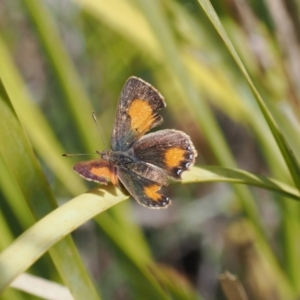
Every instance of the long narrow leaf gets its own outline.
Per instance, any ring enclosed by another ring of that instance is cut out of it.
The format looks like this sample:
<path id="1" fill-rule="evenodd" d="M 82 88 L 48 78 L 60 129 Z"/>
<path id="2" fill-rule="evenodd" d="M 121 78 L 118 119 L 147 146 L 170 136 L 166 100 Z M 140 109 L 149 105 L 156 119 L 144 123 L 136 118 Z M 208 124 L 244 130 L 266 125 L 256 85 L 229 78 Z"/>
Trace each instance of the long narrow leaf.
<path id="1" fill-rule="evenodd" d="M 206 0 L 197 0 L 202 7 L 226 45 L 229 51 L 243 74 L 247 81 L 252 91 L 264 117 L 267 122 L 272 133 L 275 139 L 285 161 L 289 169 L 295 185 L 300 191 L 300 171 L 299 164 L 292 152 L 290 148 L 287 144 L 279 128 L 279 127 L 263 100 L 252 81 L 248 73 L 238 55 L 230 40 L 227 35 L 221 23 L 210 2 Z"/>
<path id="2" fill-rule="evenodd" d="M 231 42 L 219 19 L 210 2 L 206 0 L 198 0 L 198 1 L 222 39 L 246 80 L 268 125 L 270 130 L 271 131 L 288 169 L 293 180 L 295 186 L 300 192 L 300 171 L 299 164 L 290 147 L 287 143 L 279 127 L 264 101 L 256 88 L 236 51 Z M 292 228 L 299 227 L 298 217 L 297 219 L 298 212 L 287 204 L 285 207 L 287 218 L 285 219 L 286 237 L 289 241 L 286 244 L 290 245 L 289 250 L 296 249 L 297 247 L 297 243 L 293 236 Z M 300 262 L 299 257 L 293 250 L 287 254 L 290 258 L 289 273 L 292 277 L 292 281 L 299 294 L 300 291 L 300 286 L 298 283 L 298 279 L 300 275 Z"/>
<path id="3" fill-rule="evenodd" d="M 25 199 L 35 219 L 39 219 L 57 207 L 49 186 L 34 155 L 33 151 L 27 136 L 21 126 L 3 85 L 1 80 L 0 82 L 0 151 L 5 163 L 9 168 L 14 180 L 18 185 L 23 197 L 20 201 Z M 96 291 L 90 279 L 85 270 L 71 238 L 69 237 L 62 241 L 50 250 L 50 254 L 61 275 L 67 283 L 73 295 L 79 298 L 84 295 L 88 295 L 93 299 L 99 299 Z M 7 271 L 1 268 L 1 276 Z M 81 278 L 80 283 L 78 285 L 78 278 Z M 30 265 L 30 261 L 25 262 Z"/>
<path id="4" fill-rule="evenodd" d="M 243 184 L 247 185 L 260 187 L 267 190 L 274 191 L 278 193 L 291 198 L 295 200 L 300 201 L 300 194 L 298 190 L 284 183 L 274 179 L 254 174 L 243 170 L 227 168 L 216 166 L 205 166 L 201 167 L 195 167 L 189 172 L 184 173 L 183 178 L 183 183 L 194 182 L 226 182 L 230 183 Z"/>
<path id="5" fill-rule="evenodd" d="M 11 281 L 23 272 L 56 243 L 61 240 L 75 229 L 96 215 L 121 201 L 125 200 L 127 197 L 116 189 L 111 187 L 110 189 L 94 189 L 87 194 L 83 194 L 66 203 L 52 212 L 36 223 L 29 229 L 20 236 L 8 247 L 0 254 L 0 267 L 1 271 L 0 284 L 0 291 L 7 287 Z"/>

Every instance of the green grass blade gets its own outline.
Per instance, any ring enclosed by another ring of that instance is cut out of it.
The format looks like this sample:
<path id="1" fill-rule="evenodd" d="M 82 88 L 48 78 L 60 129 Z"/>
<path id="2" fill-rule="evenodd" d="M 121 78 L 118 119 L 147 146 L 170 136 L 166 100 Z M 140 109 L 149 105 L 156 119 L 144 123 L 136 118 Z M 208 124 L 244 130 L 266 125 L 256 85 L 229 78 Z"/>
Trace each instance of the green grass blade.
<path id="1" fill-rule="evenodd" d="M 75 126 L 77 126 L 77 132 L 81 139 L 87 147 L 87 151 L 94 151 L 97 144 L 94 142 L 98 140 L 98 132 L 89 130 L 87 128 L 93 128 L 95 125 L 91 116 L 93 109 L 91 105 L 87 94 L 82 84 L 82 81 L 77 74 L 76 70 L 70 58 L 65 50 L 57 31 L 55 25 L 50 16 L 45 6 L 41 1 L 35 0 L 25 0 L 24 4 L 28 11 L 30 17 L 36 29 L 42 46 L 49 59 L 50 64 L 53 69 L 65 96 L 63 99 L 68 107 L 70 115 L 73 118 Z"/>
<path id="2" fill-rule="evenodd" d="M 206 0 L 197 0 L 202 7 L 215 28 L 221 37 L 229 51 L 245 78 L 252 92 L 275 140 L 284 160 L 292 178 L 294 184 L 297 189 L 300 190 L 300 170 L 298 161 L 287 143 L 277 123 L 257 90 L 231 42 L 210 2 Z M 294 206 L 290 208 L 290 204 L 284 205 L 285 212 L 284 216 L 286 216 L 284 220 L 285 234 L 287 249 L 286 254 L 289 258 L 289 267 L 287 268 L 294 286 L 299 294 L 300 290 L 300 286 L 298 283 L 298 279 L 300 275 L 300 262 L 299 257 L 295 252 L 297 245 L 296 240 L 293 238 L 294 232 L 293 228 L 299 228 L 298 213 Z"/>
<path id="3" fill-rule="evenodd" d="M 113 187 L 109 189 L 95 189 L 86 194 L 82 194 L 53 211 L 36 223 L 20 236 L 8 247 L 0 254 L 0 267 L 1 271 L 0 286 L 0 291 L 7 287 L 11 281 L 33 264 L 38 258 L 52 247 L 56 243 L 61 240 L 75 229 L 93 217 L 121 201 L 128 198 L 118 190 Z"/>
<path id="4" fill-rule="evenodd" d="M 283 196 L 291 198 L 298 201 L 300 200 L 300 194 L 298 190 L 286 184 L 275 179 L 254 174 L 243 170 L 227 168 L 216 166 L 205 166 L 201 167 L 195 167 L 189 172 L 183 173 L 183 183 L 206 182 L 224 182 L 238 184 L 242 184 L 259 187 L 265 189 L 279 193 Z"/>
<path id="5" fill-rule="evenodd" d="M 60 180 L 73 195 L 77 195 L 87 189 L 80 179 L 72 170 L 72 165 L 71 161 L 61 156 L 65 151 L 58 141 L 44 116 L 34 103 L 34 101 L 26 89 L 24 89 L 25 84 L 14 64 L 8 50 L 0 36 L 0 64 L 2 67 L 0 70 L 0 75 L 9 95 L 15 110 L 27 132 L 33 144 L 35 149 Z"/>
<path id="6" fill-rule="evenodd" d="M 127 276 L 131 278 L 132 283 L 139 294 L 141 298 L 147 295 L 151 299 L 169 299 L 166 295 L 161 293 L 161 284 L 155 277 L 149 268 L 154 263 L 150 255 L 139 248 L 135 242 L 131 238 L 130 234 L 120 233 L 120 228 L 108 214 L 102 214 L 96 217 L 96 222 L 100 225 L 101 229 L 106 235 L 110 242 L 114 247 L 114 251 L 117 251 L 118 255 L 122 257 L 123 266 L 126 271 Z M 169 293 L 168 289 L 166 293 Z"/>
<path id="7" fill-rule="evenodd" d="M 229 38 L 226 33 L 221 23 L 210 2 L 206 0 L 197 0 L 202 7 L 226 45 L 228 49 L 238 66 L 244 76 L 252 91 L 258 104 L 265 119 L 268 124 L 271 131 L 275 139 L 290 172 L 294 182 L 295 186 L 300 190 L 300 171 L 299 164 L 291 150 L 287 144 L 280 130 L 273 117 L 253 83 L 247 71 L 239 57 Z"/>
<path id="8" fill-rule="evenodd" d="M 14 178 L 0 153 L 0 188 L 2 193 L 7 200 L 8 205 L 9 205 L 16 216 L 18 220 L 23 227 L 23 228 L 27 228 L 33 224 L 34 220 L 19 188 L 17 184 L 14 180 Z M 3 238 L 2 241 L 3 243 Z"/>
<path id="9" fill-rule="evenodd" d="M 49 186 L 34 155 L 31 145 L 22 127 L 10 102 L 1 80 L 0 83 L 0 152 L 6 165 L 9 166 L 10 171 L 21 192 L 35 219 L 39 219 L 57 207 L 56 203 Z M 93 299 L 99 299 L 96 291 L 91 281 L 84 268 L 71 238 L 67 237 L 49 251 L 60 274 L 71 291 L 74 296 L 79 298 L 84 295 L 88 295 Z M 77 282 L 80 277 L 80 284 Z"/>

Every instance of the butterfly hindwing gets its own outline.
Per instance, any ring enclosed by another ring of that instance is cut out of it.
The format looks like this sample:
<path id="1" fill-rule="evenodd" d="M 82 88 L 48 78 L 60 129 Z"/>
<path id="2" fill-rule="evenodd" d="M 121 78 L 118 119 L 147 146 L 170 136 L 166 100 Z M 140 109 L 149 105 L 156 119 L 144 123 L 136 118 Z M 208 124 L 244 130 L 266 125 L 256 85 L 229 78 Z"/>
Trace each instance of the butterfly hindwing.
<path id="1" fill-rule="evenodd" d="M 114 127 L 111 140 L 112 151 L 125 151 L 132 147 L 132 145 L 148 131 L 162 122 L 163 120 L 161 116 L 157 112 L 166 106 L 163 96 L 153 87 L 145 81 L 135 77 L 130 77 L 126 82 L 122 90 L 117 110 Z"/>
<path id="2" fill-rule="evenodd" d="M 168 176 L 172 177 L 175 179 L 181 179 L 182 172 L 189 169 L 194 164 L 197 153 L 191 141 L 190 137 L 183 132 L 175 130 L 168 129 L 164 130 L 161 130 L 154 133 L 147 134 L 134 144 L 133 148 L 134 154 L 138 160 L 154 165 L 164 170 Z"/>
<path id="3" fill-rule="evenodd" d="M 149 180 L 157 183 L 160 185 L 168 185 L 168 176 L 166 172 L 162 169 L 158 167 L 147 163 L 142 161 L 135 161 L 133 164 L 129 165 L 128 164 L 119 168 L 123 170 L 123 172 L 127 172 L 132 171 L 138 177 L 142 177 Z"/>
<path id="4" fill-rule="evenodd" d="M 124 172 L 119 169 L 118 174 L 120 180 L 124 186 L 136 201 L 142 205 L 147 207 L 156 209 L 168 207 L 171 203 L 170 199 L 162 194 L 157 192 L 161 189 L 161 185 L 156 182 L 140 176 L 135 173 L 131 171 Z"/>

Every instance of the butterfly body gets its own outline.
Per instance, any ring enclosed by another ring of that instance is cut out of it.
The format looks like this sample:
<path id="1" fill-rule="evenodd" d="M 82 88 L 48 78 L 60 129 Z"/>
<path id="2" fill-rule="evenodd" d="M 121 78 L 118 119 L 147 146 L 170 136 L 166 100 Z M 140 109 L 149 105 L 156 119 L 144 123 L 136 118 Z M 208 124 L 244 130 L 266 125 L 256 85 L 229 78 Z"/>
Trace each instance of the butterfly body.
<path id="1" fill-rule="evenodd" d="M 97 152 L 101 158 L 88 161 L 79 162 L 74 166 L 74 170 L 87 180 L 95 181 L 104 184 L 111 182 L 116 185 L 121 182 L 131 195 L 141 204 L 150 208 L 164 208 L 171 204 L 171 200 L 158 192 L 163 185 L 168 185 L 168 179 L 171 177 L 180 181 L 182 172 L 189 169 L 194 163 L 197 153 L 189 136 L 183 132 L 171 129 L 166 129 L 151 133 L 145 134 L 152 128 L 162 123 L 163 119 L 157 112 L 166 106 L 164 99 L 160 93 L 152 86 L 139 78 L 134 77 L 130 77 L 125 84 L 122 90 L 117 110 L 116 118 L 111 140 L 111 150 L 106 150 L 102 152 Z"/>

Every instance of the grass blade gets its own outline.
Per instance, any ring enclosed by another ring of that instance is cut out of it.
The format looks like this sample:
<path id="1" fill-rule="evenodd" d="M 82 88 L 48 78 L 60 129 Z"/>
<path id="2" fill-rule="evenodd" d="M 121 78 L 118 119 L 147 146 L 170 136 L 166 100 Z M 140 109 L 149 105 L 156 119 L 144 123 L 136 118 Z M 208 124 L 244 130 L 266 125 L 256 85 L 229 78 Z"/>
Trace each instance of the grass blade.
<path id="1" fill-rule="evenodd" d="M 75 229 L 93 217 L 121 201 L 125 200 L 127 197 L 115 188 L 111 187 L 110 189 L 95 189 L 86 194 L 82 194 L 53 211 L 36 223 L 20 236 L 8 247 L 0 254 L 0 267 L 1 271 L 0 286 L 0 292 L 11 283 L 13 279 L 22 273 L 40 257 L 54 245 L 65 237 Z"/>
<path id="2" fill-rule="evenodd" d="M 0 83 L 0 142 L 0 152 L 6 165 L 9 167 L 11 173 L 30 209 L 35 219 L 39 219 L 57 207 L 56 203 L 49 186 L 34 155 L 31 145 L 18 119 L 9 99 L 1 80 Z M 91 281 L 84 268 L 71 238 L 69 236 L 51 249 L 50 254 L 62 277 L 75 297 L 80 297 L 87 294 L 92 299 L 99 299 L 96 291 Z M 76 280 L 80 278 L 80 285 Z M 30 265 L 30 261 L 24 262 Z M 1 290 L 6 286 L 2 285 Z"/>

